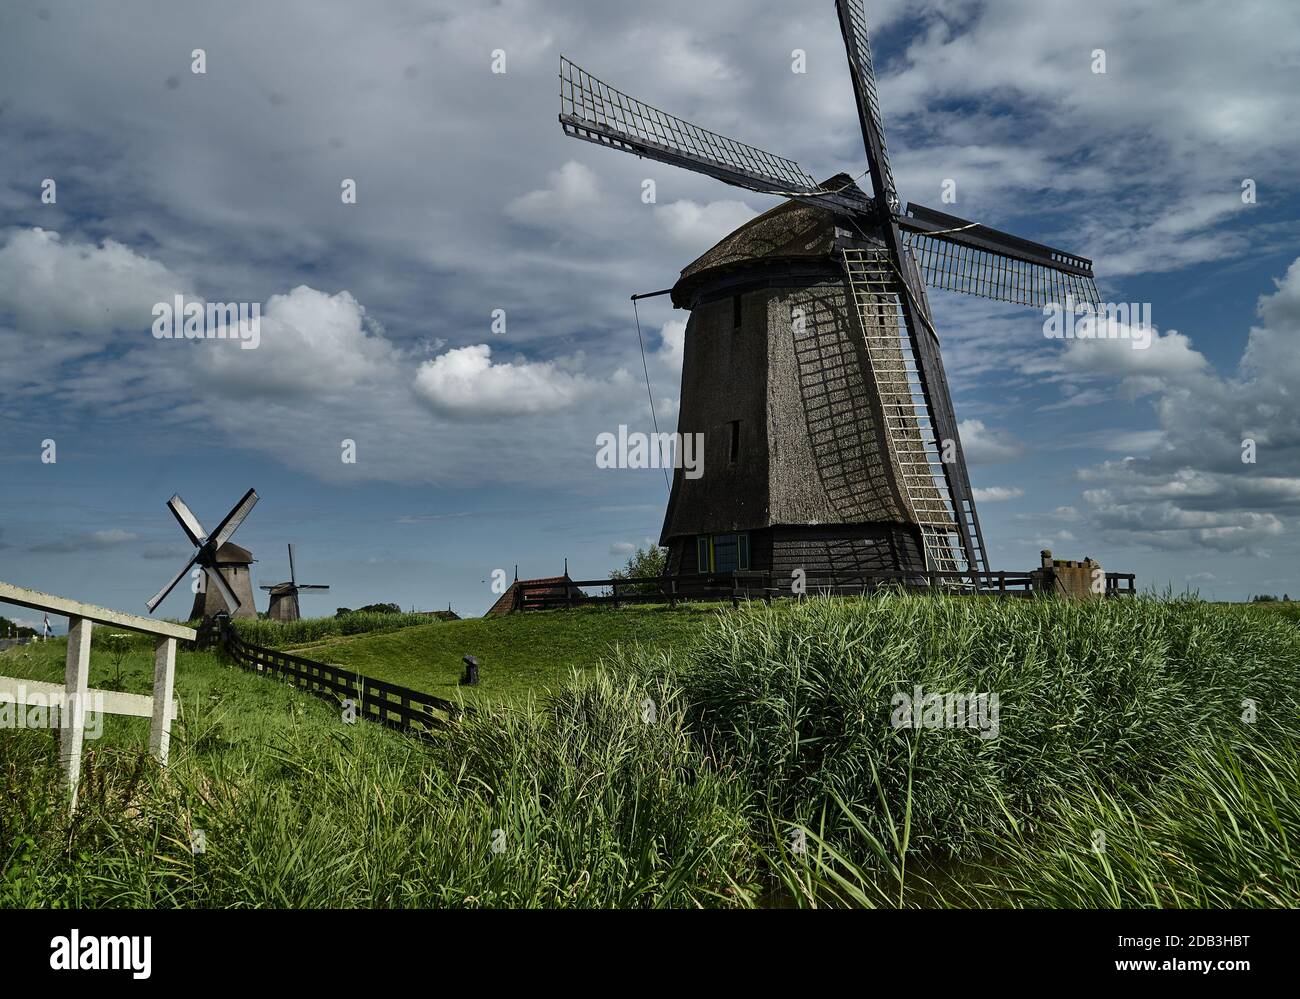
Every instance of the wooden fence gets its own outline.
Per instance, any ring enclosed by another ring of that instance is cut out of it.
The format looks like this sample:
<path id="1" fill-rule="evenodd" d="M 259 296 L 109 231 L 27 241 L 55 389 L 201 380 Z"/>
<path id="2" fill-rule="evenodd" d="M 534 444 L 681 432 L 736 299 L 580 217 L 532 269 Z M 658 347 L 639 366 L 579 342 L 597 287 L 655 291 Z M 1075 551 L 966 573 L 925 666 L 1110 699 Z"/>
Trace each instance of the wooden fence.
<path id="1" fill-rule="evenodd" d="M 788 598 L 809 595 L 862 596 L 889 589 L 1030 598 L 1038 592 L 1039 577 L 1033 572 L 996 572 L 882 571 L 840 575 L 808 573 L 802 579 L 802 594 L 795 589 L 793 576 L 767 571 L 739 571 L 682 576 L 648 577 L 616 579 L 518 582 L 515 587 L 514 611 L 563 609 L 583 605 L 650 603 L 675 605 L 679 602 L 731 601 L 734 607 L 742 600 Z M 1134 573 L 1105 573 L 1105 597 L 1116 597 L 1136 593 Z M 584 588 L 601 590 L 595 593 L 585 593 Z"/>
<path id="2" fill-rule="evenodd" d="M 423 692 L 367 677 L 362 674 L 281 651 L 250 644 L 241 639 L 226 617 L 210 619 L 199 630 L 198 645 L 217 644 L 242 668 L 269 676 L 284 679 L 307 692 L 341 706 L 350 701 L 357 717 L 421 736 L 427 736 L 435 730 L 444 728 L 476 710 Z"/>
<path id="3" fill-rule="evenodd" d="M 193 641 L 197 635 L 193 629 L 165 621 L 158 621 L 0 582 L 0 601 L 69 618 L 69 628 L 64 681 L 62 685 L 0 676 L 0 698 L 20 706 L 35 705 L 58 709 L 60 736 L 60 758 L 64 771 L 70 809 L 75 809 L 87 712 L 147 717 L 151 719 L 149 746 L 152 754 L 164 765 L 168 759 L 171 724 L 179 708 L 173 696 L 177 640 Z M 155 637 L 155 668 L 152 696 L 88 688 L 92 627 L 98 623 L 147 634 Z"/>

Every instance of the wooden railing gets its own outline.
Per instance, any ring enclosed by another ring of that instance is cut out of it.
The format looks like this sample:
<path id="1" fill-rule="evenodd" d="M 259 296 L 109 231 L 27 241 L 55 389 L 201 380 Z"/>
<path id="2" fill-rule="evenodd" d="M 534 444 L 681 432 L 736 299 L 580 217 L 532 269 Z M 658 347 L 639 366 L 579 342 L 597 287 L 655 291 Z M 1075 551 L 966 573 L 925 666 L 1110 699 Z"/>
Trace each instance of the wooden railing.
<path id="1" fill-rule="evenodd" d="M 421 736 L 460 720 L 467 713 L 474 713 L 474 709 L 424 692 L 374 679 L 359 673 L 292 654 L 247 643 L 238 634 L 227 618 L 218 616 L 200 629 L 199 644 L 216 643 L 243 669 L 287 679 L 305 691 L 343 707 L 350 702 L 357 717 Z"/>
<path id="2" fill-rule="evenodd" d="M 675 605 L 679 602 L 731 601 L 736 606 L 743 600 L 784 598 L 818 595 L 858 596 L 890 589 L 1027 598 L 1037 593 L 1038 576 L 1030 572 L 1006 572 L 882 571 L 848 574 L 808 573 L 797 579 L 789 574 L 766 571 L 741 571 L 692 575 L 529 583 L 522 581 L 515 585 L 515 611 L 550 610 L 585 605 L 649 603 Z M 1136 594 L 1135 573 L 1106 573 L 1105 597 Z M 588 588 L 602 591 L 587 593 Z"/>
<path id="3" fill-rule="evenodd" d="M 171 725 L 179 707 L 173 696 L 177 640 L 194 641 L 195 630 L 169 622 L 155 620 L 0 582 L 0 601 L 69 618 L 65 679 L 62 685 L 0 676 L 0 699 L 22 705 L 35 704 L 59 710 L 60 758 L 64 771 L 70 808 L 75 808 L 87 712 L 147 717 L 151 719 L 149 750 L 163 764 L 167 763 Z M 153 692 L 151 696 L 88 688 L 92 627 L 97 623 L 156 636 Z"/>

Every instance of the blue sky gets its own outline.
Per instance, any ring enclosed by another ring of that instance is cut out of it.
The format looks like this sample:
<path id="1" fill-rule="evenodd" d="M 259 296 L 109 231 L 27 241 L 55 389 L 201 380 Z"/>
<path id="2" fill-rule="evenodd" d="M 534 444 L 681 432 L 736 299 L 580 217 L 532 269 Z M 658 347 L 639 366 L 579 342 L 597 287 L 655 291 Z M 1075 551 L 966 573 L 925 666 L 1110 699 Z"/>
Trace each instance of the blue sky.
<path id="1" fill-rule="evenodd" d="M 429 2 L 222 4 L 122 2 L 85 6 L 20 0 L 0 10 L 0 579 L 135 611 L 190 555 L 163 503 L 179 491 L 204 522 L 214 522 L 252 485 L 263 499 L 234 539 L 254 551 L 258 584 L 286 578 L 285 543 L 296 543 L 301 578 L 333 587 L 304 601 L 307 614 L 378 601 L 479 614 L 492 600 L 491 571 L 554 575 L 567 555 L 574 575 L 602 576 L 660 530 L 666 490 L 659 471 L 596 468 L 597 433 L 650 426 L 628 295 L 670 286 L 682 266 L 774 200 L 563 137 L 557 123 L 556 68 L 561 51 L 617 87 L 705 126 L 795 159 L 817 178 L 866 168 L 832 3 Z M 1300 9 L 1281 1 L 1240 11 L 1213 4 L 1023 3 L 869 3 L 886 131 L 901 196 L 1091 256 L 1105 299 L 1151 303 L 1158 336 L 1151 347 L 1045 340 L 1040 312 L 935 291 L 932 297 L 993 566 L 1028 568 L 1042 546 L 1139 574 L 1140 583 L 1231 599 L 1257 592 L 1300 593 L 1294 525 L 1300 495 L 1300 199 L 1294 165 L 1300 152 Z M 263 303 L 262 346 L 154 340 L 151 308 L 177 295 Z M 641 311 L 661 424 L 674 424 L 684 316 L 656 298 Z M 357 441 L 357 464 L 339 461 L 341 439 Z M 342 179 L 357 181 L 357 205 L 341 204 Z M 1257 440 L 1257 463 L 1240 463 L 1243 438 Z M 175 594 L 160 613 L 183 615 L 188 594 Z M 57 441 L 57 464 L 41 463 L 42 440 Z M 807 73 L 791 73 L 793 49 L 807 51 Z M 41 204 L 44 179 L 57 181 L 57 203 Z M 193 49 L 205 50 L 207 73 L 190 72 Z M 956 180 L 957 204 L 940 202 L 945 179 Z M 656 203 L 641 202 L 642 180 L 656 180 Z M 491 331 L 492 310 L 506 310 L 506 332 Z M 495 49 L 506 52 L 506 73 L 490 72 Z M 1106 50 L 1106 73 L 1091 72 L 1096 48 Z M 1240 198 L 1245 178 L 1256 182 L 1257 203 Z"/>

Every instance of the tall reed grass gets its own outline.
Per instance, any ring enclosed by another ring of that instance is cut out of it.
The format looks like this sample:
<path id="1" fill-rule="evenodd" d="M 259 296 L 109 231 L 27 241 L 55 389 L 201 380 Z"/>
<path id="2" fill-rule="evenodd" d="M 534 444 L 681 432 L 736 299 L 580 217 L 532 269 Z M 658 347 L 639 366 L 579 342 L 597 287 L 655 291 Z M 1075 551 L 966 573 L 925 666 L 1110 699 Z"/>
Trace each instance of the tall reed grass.
<path id="1" fill-rule="evenodd" d="M 235 618 L 232 623 L 239 636 L 247 642 L 265 647 L 281 649 L 305 644 L 327 638 L 365 633 L 387 632 L 435 622 L 437 618 L 417 613 L 388 613 L 359 611 L 336 617 L 306 618 L 288 622 L 263 618 Z"/>
<path id="2" fill-rule="evenodd" d="M 641 672 L 672 669 L 687 704 L 692 728 L 712 755 L 730 762 L 779 819 L 816 828 L 826 815 L 833 835 L 853 838 L 855 814 L 881 843 L 894 835 L 882 803 L 896 816 L 908 811 L 912 848 L 937 856 L 958 857 L 981 848 L 987 831 L 1012 832 L 1011 818 L 1035 816 L 1047 802 L 1079 786 L 1140 791 L 1174 770 L 1190 751 L 1221 739 L 1251 739 L 1252 726 L 1243 721 L 1243 702 L 1250 700 L 1275 717 L 1296 718 L 1300 632 L 1284 619 L 1245 614 L 1191 600 L 1143 598 L 1109 602 L 1009 601 L 891 595 L 865 601 L 814 599 L 793 607 L 750 606 L 720 619 L 694 652 L 676 665 L 633 653 L 626 664 Z M 990 740 L 968 730 L 893 728 L 890 698 L 919 686 L 928 692 L 988 692 L 1000 697 L 1000 733 Z"/>

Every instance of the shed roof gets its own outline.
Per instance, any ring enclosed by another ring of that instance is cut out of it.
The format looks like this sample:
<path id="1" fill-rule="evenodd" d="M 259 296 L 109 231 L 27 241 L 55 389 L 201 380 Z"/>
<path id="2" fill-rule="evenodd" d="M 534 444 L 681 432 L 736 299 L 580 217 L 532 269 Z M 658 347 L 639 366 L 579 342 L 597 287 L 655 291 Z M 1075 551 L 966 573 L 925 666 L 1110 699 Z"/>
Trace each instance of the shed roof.
<path id="1" fill-rule="evenodd" d="M 248 550 L 231 542 L 226 542 L 220 546 L 216 554 L 215 562 L 219 565 L 249 565 L 256 561 Z"/>
<path id="2" fill-rule="evenodd" d="M 537 592 L 543 596 L 563 596 L 567 591 L 571 591 L 577 596 L 583 596 L 582 591 L 572 585 L 571 577 L 567 575 L 513 581 L 511 585 L 485 613 L 484 616 L 502 616 L 514 611 L 516 589 L 522 584 L 536 585 L 550 584 L 550 588 Z"/>

